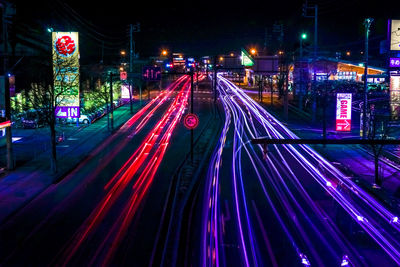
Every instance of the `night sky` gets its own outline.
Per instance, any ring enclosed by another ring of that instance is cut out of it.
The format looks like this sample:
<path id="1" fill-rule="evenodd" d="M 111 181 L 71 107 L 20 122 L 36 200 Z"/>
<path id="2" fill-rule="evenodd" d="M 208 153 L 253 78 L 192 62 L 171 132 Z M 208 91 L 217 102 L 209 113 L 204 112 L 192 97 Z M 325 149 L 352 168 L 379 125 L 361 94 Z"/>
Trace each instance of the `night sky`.
<path id="1" fill-rule="evenodd" d="M 162 47 L 175 52 L 182 52 L 196 56 L 217 54 L 237 51 L 242 47 L 257 46 L 263 48 L 266 27 L 268 32 L 272 34 L 272 25 L 276 22 L 283 22 L 285 31 L 284 42 L 288 48 L 296 47 L 298 33 L 303 30 L 309 32 L 311 43 L 313 30 L 313 19 L 301 17 L 302 5 L 305 1 L 247 1 L 243 2 L 199 1 L 176 2 L 166 1 L 107 1 L 106 3 L 98 1 L 28 1 L 16 0 L 18 17 L 35 28 L 42 27 L 43 31 L 49 23 L 57 30 L 75 30 L 80 32 L 81 40 L 85 40 L 90 52 L 99 54 L 101 50 L 101 42 L 104 41 L 105 53 L 109 54 L 127 46 L 127 24 L 141 22 L 141 32 L 135 34 L 137 52 L 143 57 L 157 55 Z M 377 50 L 379 43 L 373 41 L 385 39 L 387 18 L 400 18 L 400 2 L 378 1 L 369 2 L 356 0 L 326 0 L 322 1 L 309 1 L 309 5 L 317 3 L 319 7 L 319 45 L 324 49 L 333 50 L 362 49 L 364 36 L 363 19 L 369 16 L 374 17 L 375 21 L 371 29 L 371 50 Z M 269 40 L 272 45 L 276 38 L 272 35 Z"/>

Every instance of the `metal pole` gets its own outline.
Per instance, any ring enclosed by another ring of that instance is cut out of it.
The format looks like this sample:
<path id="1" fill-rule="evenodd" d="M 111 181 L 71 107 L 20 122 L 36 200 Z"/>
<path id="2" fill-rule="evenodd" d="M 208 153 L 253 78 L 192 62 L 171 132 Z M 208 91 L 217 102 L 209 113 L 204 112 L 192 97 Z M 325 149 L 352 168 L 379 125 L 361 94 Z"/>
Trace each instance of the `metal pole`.
<path id="1" fill-rule="evenodd" d="M 114 73 L 110 72 L 110 125 L 111 131 L 115 130 L 113 128 L 113 74 Z"/>
<path id="2" fill-rule="evenodd" d="M 139 93 L 140 107 L 142 104 L 142 84 L 139 84 Z"/>
<path id="3" fill-rule="evenodd" d="M 289 83 L 288 76 L 289 72 L 288 68 L 288 64 L 285 59 L 285 85 L 286 83 L 284 90 L 284 116 L 287 121 L 288 118 L 288 97 Z"/>
<path id="4" fill-rule="evenodd" d="M 193 73 L 193 69 L 192 67 L 190 72 L 191 78 L 191 113 L 193 113 L 193 108 L 194 92 L 193 88 L 194 84 Z"/>
<path id="5" fill-rule="evenodd" d="M 312 113 L 312 121 L 315 122 L 316 118 L 317 111 L 316 98 L 316 63 L 317 59 L 318 33 L 318 7 L 316 4 L 314 7 L 315 11 L 314 18 L 314 48 L 313 71 L 313 88 L 312 95 L 313 93 Z"/>
<path id="6" fill-rule="evenodd" d="M 271 90 L 270 94 L 271 100 L 271 106 L 273 106 L 273 78 L 270 76 L 268 76 L 268 80 L 270 81 L 268 81 L 270 85 L 270 90 Z"/>
<path id="7" fill-rule="evenodd" d="M 191 79 L 191 111 L 192 115 L 194 111 L 194 96 L 193 83 L 194 85 L 193 76 L 193 68 L 191 68 L 191 73 L 190 71 Z M 191 129 L 191 150 L 190 148 L 191 154 L 191 161 L 193 164 L 193 152 L 194 134 L 194 129 Z"/>
<path id="8" fill-rule="evenodd" d="M 7 9 L 7 3 L 2 3 L 2 12 L 3 34 L 4 56 L 3 55 L 4 65 L 4 87 L 5 107 L 4 105 L 5 110 L 5 114 L 6 120 L 11 120 L 11 109 L 10 100 L 9 83 L 9 79 L 7 71 L 8 71 L 8 32 L 6 19 Z M 6 137 L 7 159 L 7 169 L 11 170 L 14 169 L 13 149 L 12 146 L 12 134 L 11 127 L 6 127 Z"/>
<path id="9" fill-rule="evenodd" d="M 300 89 L 298 93 L 299 99 L 299 106 L 300 110 L 302 110 L 303 94 L 304 89 L 303 78 L 303 72 L 304 72 L 302 63 L 303 53 L 303 39 L 301 35 L 300 42 L 300 57 L 299 55 L 300 60 L 299 64 L 301 64 L 299 73 L 300 77 L 300 85 L 299 89 Z"/>
<path id="10" fill-rule="evenodd" d="M 216 56 L 214 58 L 214 72 L 213 79 L 214 83 L 213 81 L 214 97 L 214 103 L 216 102 L 217 98 L 217 77 L 216 77 L 217 75 Z"/>
<path id="11" fill-rule="evenodd" d="M 327 121 L 326 114 L 326 106 L 328 101 L 327 100 L 327 85 L 324 86 L 323 103 L 322 101 L 323 109 L 323 139 L 326 140 L 327 130 L 327 124 L 326 119 Z M 325 145 L 324 146 L 325 148 Z"/>
<path id="12" fill-rule="evenodd" d="M 299 56 L 301 60 L 303 56 L 303 39 L 301 36 L 300 41 L 300 55 Z"/>
<path id="13" fill-rule="evenodd" d="M 370 26 L 374 19 L 370 18 L 366 18 L 364 22 L 365 28 L 365 62 L 364 77 L 364 81 L 363 110 L 363 130 L 362 139 L 366 139 L 367 137 L 367 115 L 368 95 L 367 93 L 368 89 L 368 82 L 367 78 L 368 74 L 368 54 L 369 46 L 368 48 L 369 38 L 369 34 Z"/>
<path id="14" fill-rule="evenodd" d="M 199 89 L 198 86 L 199 88 L 199 83 L 198 78 L 199 74 L 198 73 L 198 68 L 196 68 L 196 88 L 197 92 Z"/>
<path id="15" fill-rule="evenodd" d="M 131 23 L 130 25 L 130 52 L 129 57 L 130 55 L 129 62 L 129 72 L 130 76 L 132 75 L 133 67 L 133 35 L 132 30 L 133 32 L 133 27 Z M 129 82 L 130 98 L 130 111 L 132 115 L 133 113 L 133 106 L 132 93 L 133 95 L 132 88 L 132 78 L 133 77 L 128 77 Z"/>

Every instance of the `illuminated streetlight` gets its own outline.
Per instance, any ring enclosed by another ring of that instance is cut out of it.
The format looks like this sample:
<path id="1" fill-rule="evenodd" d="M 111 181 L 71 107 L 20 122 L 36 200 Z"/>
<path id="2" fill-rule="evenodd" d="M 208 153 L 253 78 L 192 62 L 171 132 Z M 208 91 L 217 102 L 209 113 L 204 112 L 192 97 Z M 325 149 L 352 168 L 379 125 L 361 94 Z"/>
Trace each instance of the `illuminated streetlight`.
<path id="1" fill-rule="evenodd" d="M 168 52 L 167 50 L 162 50 L 162 56 L 167 56 Z"/>
<path id="2" fill-rule="evenodd" d="M 306 40 L 307 39 L 307 35 L 306 33 L 302 33 L 301 35 L 300 42 L 300 58 L 304 57 L 303 56 L 303 40 Z"/>
<path id="3" fill-rule="evenodd" d="M 253 48 L 253 49 L 250 50 L 250 52 L 253 56 L 254 55 L 257 53 L 257 50 Z"/>
<path id="4" fill-rule="evenodd" d="M 221 57 L 219 59 L 220 61 L 224 61 L 222 60 L 225 58 Z"/>
<path id="5" fill-rule="evenodd" d="M 123 57 L 124 56 L 126 55 L 126 51 L 125 50 L 121 50 L 120 53 Z"/>
<path id="6" fill-rule="evenodd" d="M 349 52 L 348 50 L 346 53 L 347 56 L 350 56 L 351 54 L 350 50 Z"/>

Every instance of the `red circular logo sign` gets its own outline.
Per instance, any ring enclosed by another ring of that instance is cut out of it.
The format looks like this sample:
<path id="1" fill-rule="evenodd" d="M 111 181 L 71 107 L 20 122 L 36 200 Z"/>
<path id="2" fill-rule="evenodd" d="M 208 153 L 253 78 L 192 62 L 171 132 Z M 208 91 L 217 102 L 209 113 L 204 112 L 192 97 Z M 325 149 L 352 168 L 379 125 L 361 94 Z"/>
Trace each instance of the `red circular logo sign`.
<path id="1" fill-rule="evenodd" d="M 184 124 L 186 128 L 190 129 L 194 129 L 198 126 L 199 122 L 199 118 L 195 114 L 189 113 L 184 118 Z"/>
<path id="2" fill-rule="evenodd" d="M 70 36 L 66 35 L 56 39 L 55 44 L 55 49 L 59 55 L 66 56 L 64 57 L 70 56 L 74 53 L 76 49 L 76 45 L 74 41 Z"/>

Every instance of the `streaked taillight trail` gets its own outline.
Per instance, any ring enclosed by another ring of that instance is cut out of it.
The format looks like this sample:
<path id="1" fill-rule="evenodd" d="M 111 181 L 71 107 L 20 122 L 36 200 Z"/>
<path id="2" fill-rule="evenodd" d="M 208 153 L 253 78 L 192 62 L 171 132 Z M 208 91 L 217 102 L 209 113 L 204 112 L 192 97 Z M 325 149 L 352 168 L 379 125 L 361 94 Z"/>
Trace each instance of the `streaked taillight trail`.
<path id="1" fill-rule="evenodd" d="M 123 192 L 131 190 L 130 197 L 124 204 L 122 211 L 112 224 L 112 226 L 103 239 L 101 245 L 96 248 L 96 252 L 92 259 L 91 265 L 95 262 L 100 261 L 103 266 L 108 265 L 112 259 L 115 252 L 123 238 L 136 213 L 139 206 L 151 185 L 159 166 L 163 159 L 171 139 L 172 134 L 185 111 L 191 90 L 189 76 L 185 75 L 172 84 L 164 91 L 152 100 L 121 127 L 120 131 L 135 134 L 142 130 L 144 125 L 148 123 L 149 119 L 167 99 L 171 98 L 173 92 L 176 92 L 177 88 L 181 88 L 168 108 L 161 118 L 149 132 L 144 140 L 112 178 L 107 183 L 104 187 L 105 195 L 76 233 L 66 250 L 62 259 L 61 264 L 65 266 L 69 263 L 84 242 L 96 228 L 104 218 Z M 106 244 L 112 243 L 110 248 L 105 249 Z M 201 76 L 198 80 L 202 80 L 205 76 Z M 130 189 L 129 185 L 134 182 Z"/>

